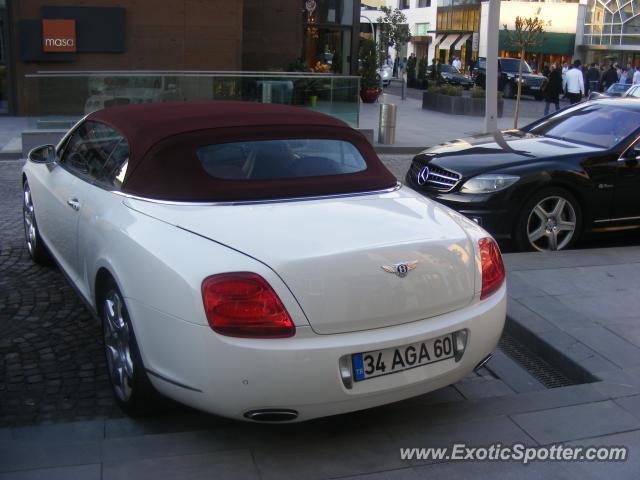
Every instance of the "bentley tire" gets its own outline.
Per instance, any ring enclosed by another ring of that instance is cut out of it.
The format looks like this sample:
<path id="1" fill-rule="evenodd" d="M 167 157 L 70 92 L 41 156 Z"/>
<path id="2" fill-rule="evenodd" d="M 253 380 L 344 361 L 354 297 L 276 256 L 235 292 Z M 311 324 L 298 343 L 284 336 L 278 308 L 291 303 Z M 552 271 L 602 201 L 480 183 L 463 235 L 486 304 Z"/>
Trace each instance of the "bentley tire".
<path id="1" fill-rule="evenodd" d="M 103 291 L 102 306 L 102 321 L 104 346 L 109 377 L 115 399 L 120 408 L 126 413 L 133 416 L 142 415 L 152 411 L 156 393 L 148 378 L 140 353 L 127 309 L 121 293 L 113 280 L 109 280 Z"/>
<path id="2" fill-rule="evenodd" d="M 23 187 L 23 221 L 25 236 L 25 240 L 28 252 L 33 261 L 39 264 L 48 264 L 50 261 L 50 255 L 43 242 L 40 235 L 37 224 L 33 199 L 28 182 L 25 180 Z"/>

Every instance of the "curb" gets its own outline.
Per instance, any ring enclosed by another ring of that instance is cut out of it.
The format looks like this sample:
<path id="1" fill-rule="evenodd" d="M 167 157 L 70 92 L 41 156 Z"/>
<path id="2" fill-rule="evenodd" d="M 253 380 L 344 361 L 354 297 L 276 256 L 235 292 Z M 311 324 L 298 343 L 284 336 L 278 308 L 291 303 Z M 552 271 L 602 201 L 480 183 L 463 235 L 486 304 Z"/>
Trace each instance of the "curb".
<path id="1" fill-rule="evenodd" d="M 381 145 L 375 144 L 373 146 L 376 153 L 383 154 L 398 154 L 415 155 L 430 147 L 422 146 L 403 146 L 385 145 Z"/>

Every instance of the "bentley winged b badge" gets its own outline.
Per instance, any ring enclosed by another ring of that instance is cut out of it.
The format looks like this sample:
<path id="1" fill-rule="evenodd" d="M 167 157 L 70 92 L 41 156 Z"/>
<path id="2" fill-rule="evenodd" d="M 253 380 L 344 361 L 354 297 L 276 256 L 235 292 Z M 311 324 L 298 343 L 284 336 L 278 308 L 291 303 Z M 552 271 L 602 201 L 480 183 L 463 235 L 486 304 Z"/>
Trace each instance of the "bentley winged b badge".
<path id="1" fill-rule="evenodd" d="M 393 273 L 402 278 L 406 276 L 410 270 L 414 270 L 417 266 L 419 260 L 413 260 L 411 261 L 403 262 L 391 265 L 384 265 L 380 267 L 384 270 L 389 273 Z"/>

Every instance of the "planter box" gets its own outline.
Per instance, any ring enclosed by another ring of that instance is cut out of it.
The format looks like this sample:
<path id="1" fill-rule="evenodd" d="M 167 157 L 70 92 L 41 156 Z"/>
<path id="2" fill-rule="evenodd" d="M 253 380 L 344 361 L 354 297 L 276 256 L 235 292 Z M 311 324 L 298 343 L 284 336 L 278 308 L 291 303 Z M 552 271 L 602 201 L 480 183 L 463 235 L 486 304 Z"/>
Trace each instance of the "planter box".
<path id="1" fill-rule="evenodd" d="M 451 96 L 431 93 L 426 90 L 423 94 L 423 99 L 422 108 L 449 114 L 458 115 L 481 116 L 485 115 L 485 98 L 473 98 L 469 96 Z M 503 101 L 501 97 L 498 100 L 498 117 L 503 117 Z"/>

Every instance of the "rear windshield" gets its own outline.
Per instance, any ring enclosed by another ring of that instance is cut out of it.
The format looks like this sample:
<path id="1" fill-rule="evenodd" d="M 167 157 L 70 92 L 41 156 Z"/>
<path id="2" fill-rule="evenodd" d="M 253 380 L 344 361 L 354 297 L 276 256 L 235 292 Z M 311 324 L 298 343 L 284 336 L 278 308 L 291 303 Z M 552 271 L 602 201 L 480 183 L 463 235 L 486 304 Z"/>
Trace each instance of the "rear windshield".
<path id="1" fill-rule="evenodd" d="M 197 148 L 197 156 L 206 173 L 215 178 L 227 180 L 266 180 L 348 174 L 364 171 L 368 166 L 356 147 L 347 141 L 326 139 L 280 139 L 276 140 L 251 141 L 210 145 Z"/>

